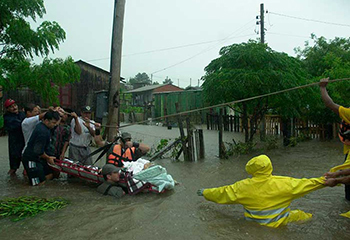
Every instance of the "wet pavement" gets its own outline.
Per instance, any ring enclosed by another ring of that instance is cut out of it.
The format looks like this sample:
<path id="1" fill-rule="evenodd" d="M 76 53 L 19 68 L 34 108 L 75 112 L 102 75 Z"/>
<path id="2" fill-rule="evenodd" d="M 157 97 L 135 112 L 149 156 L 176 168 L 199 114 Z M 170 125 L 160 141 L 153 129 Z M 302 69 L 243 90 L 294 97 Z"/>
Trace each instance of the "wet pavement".
<path id="1" fill-rule="evenodd" d="M 224 160 L 218 159 L 218 132 L 204 130 L 206 159 L 195 162 L 172 161 L 168 158 L 159 159 L 154 162 L 163 166 L 180 184 L 173 190 L 160 195 L 151 193 L 127 196 L 119 200 L 97 193 L 95 184 L 77 180 L 67 180 L 66 175 L 57 180 L 51 181 L 41 187 L 30 187 L 19 171 L 17 178 L 10 178 L 7 174 L 8 168 L 7 137 L 0 137 L 0 180 L 1 198 L 22 196 L 26 195 L 42 197 L 63 197 L 71 202 L 66 208 L 55 211 L 51 211 L 17 222 L 12 222 L 7 218 L 0 218 L 0 233 L 1 239 L 101 239 L 203 239 L 350 239 L 350 219 L 338 215 L 350 210 L 350 203 L 344 199 L 344 187 L 325 188 L 312 193 L 293 202 L 290 209 L 300 209 L 313 214 L 312 220 L 302 224 L 292 224 L 276 229 L 267 228 L 244 220 L 243 207 L 239 205 L 220 205 L 207 201 L 196 195 L 197 188 L 214 187 L 230 184 L 249 176 L 244 169 L 245 164 L 251 157 L 264 153 L 271 158 L 274 169 L 274 174 L 295 177 L 317 177 L 323 175 L 330 167 L 343 163 L 342 146 L 339 141 L 324 141 L 314 140 L 301 143 L 293 148 L 281 146 L 277 149 L 268 151 L 258 150 L 251 154 Z M 165 127 L 153 126 L 131 126 L 121 130 L 130 132 L 135 139 L 155 147 L 162 137 L 173 140 L 180 135 L 177 127 L 169 130 Z M 232 142 L 232 138 L 239 140 L 243 138 L 241 134 L 224 132 L 225 141 Z M 98 164 L 103 166 L 104 158 Z"/>

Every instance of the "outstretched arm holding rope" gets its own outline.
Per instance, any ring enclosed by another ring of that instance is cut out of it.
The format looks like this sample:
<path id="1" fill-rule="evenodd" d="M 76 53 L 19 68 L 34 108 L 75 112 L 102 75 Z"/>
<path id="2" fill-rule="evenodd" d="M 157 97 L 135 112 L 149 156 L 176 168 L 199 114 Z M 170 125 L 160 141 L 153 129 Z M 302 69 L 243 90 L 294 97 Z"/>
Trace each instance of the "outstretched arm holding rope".
<path id="1" fill-rule="evenodd" d="M 101 135 L 100 136 L 101 132 L 101 125 L 97 125 L 97 127 L 95 124 L 95 129 L 96 127 L 95 131 L 94 140 L 96 144 L 98 147 L 102 147 L 106 145 L 106 141 L 104 140 L 103 139 Z"/>
<path id="2" fill-rule="evenodd" d="M 333 101 L 329 95 L 327 91 L 326 87 L 329 81 L 329 78 L 324 78 L 326 79 L 321 79 L 319 84 L 320 88 L 321 94 L 322 99 L 326 107 L 330 109 L 335 113 L 338 115 L 339 115 L 339 105 L 333 102 Z"/>
<path id="3" fill-rule="evenodd" d="M 324 102 L 326 107 L 330 109 L 335 113 L 342 119 L 345 124 L 350 124 L 350 109 L 339 105 L 333 102 L 326 89 L 328 82 L 331 82 L 327 79 L 321 79 L 319 83 L 321 94 L 322 99 Z M 346 169 L 335 173 L 326 173 L 325 176 L 326 178 L 325 185 L 333 187 L 340 183 L 345 184 L 345 198 L 350 202 L 350 186 L 348 185 L 350 182 L 350 169 Z M 349 145 L 346 143 L 350 140 L 344 138 L 344 145 L 345 163 L 347 162 L 350 151 Z M 342 133 L 346 135 L 346 132 Z"/>

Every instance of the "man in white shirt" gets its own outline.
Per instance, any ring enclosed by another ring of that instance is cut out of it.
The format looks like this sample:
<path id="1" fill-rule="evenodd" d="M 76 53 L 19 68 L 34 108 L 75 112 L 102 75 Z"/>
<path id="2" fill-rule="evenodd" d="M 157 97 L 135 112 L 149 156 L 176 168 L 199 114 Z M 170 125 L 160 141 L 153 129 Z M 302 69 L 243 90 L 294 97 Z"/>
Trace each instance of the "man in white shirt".
<path id="1" fill-rule="evenodd" d="M 25 146 L 22 152 L 24 152 L 25 149 L 27 145 L 31 135 L 34 130 L 36 126 L 43 118 L 45 114 L 46 113 L 40 113 L 41 110 L 39 106 L 32 103 L 30 103 L 25 107 L 25 111 L 26 117 L 23 121 L 21 125 L 22 126 L 22 130 L 25 142 Z"/>
<path id="2" fill-rule="evenodd" d="M 71 125 L 71 137 L 69 145 L 69 157 L 71 160 L 78 161 L 85 165 L 92 165 L 92 158 L 88 157 L 91 152 L 89 146 L 91 142 L 95 135 L 95 125 L 101 126 L 99 125 L 101 124 L 93 122 L 95 121 L 91 120 L 91 106 L 84 106 L 81 111 L 81 117 L 78 117 L 76 113 L 70 113 L 73 118 Z"/>

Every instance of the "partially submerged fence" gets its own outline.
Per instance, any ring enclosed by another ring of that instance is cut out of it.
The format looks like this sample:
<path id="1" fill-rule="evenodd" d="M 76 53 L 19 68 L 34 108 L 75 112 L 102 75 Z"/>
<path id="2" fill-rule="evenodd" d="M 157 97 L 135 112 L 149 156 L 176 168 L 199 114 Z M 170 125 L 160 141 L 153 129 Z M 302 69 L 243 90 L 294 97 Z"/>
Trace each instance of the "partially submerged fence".
<path id="1" fill-rule="evenodd" d="M 295 137 L 302 136 L 309 137 L 313 139 L 331 139 L 337 136 L 337 124 L 331 124 L 327 125 L 321 124 L 315 124 L 310 121 L 298 119 L 296 118 L 287 120 L 287 121 L 283 122 L 281 117 L 277 115 L 265 115 L 265 131 L 267 135 L 283 135 L 283 131 L 288 131 L 292 134 L 290 135 Z M 223 127 L 223 131 L 238 132 L 243 132 L 242 118 L 240 116 L 228 115 L 222 115 Z M 213 114 L 207 113 L 206 117 L 207 129 L 210 130 L 219 130 L 219 114 Z M 248 129 L 250 128 L 248 120 Z M 256 132 L 259 133 L 259 130 Z"/>
<path id="2" fill-rule="evenodd" d="M 225 131 L 238 132 L 242 132 L 243 130 L 241 124 L 241 118 L 240 116 L 226 115 L 222 115 L 223 125 L 224 132 Z M 218 130 L 219 126 L 219 114 L 212 114 L 208 113 L 206 116 L 207 129 L 214 130 Z"/>

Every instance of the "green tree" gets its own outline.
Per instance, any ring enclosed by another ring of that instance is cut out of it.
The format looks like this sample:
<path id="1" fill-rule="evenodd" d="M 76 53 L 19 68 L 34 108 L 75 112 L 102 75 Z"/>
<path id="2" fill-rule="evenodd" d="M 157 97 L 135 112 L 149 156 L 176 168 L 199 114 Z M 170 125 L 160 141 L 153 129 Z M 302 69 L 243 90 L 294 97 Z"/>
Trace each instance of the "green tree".
<path id="1" fill-rule="evenodd" d="M 148 75 L 144 72 L 142 73 L 137 73 L 139 74 L 135 75 L 135 77 L 130 79 L 129 82 L 129 84 L 134 85 L 134 84 L 138 84 L 151 85 L 151 81 Z"/>
<path id="2" fill-rule="evenodd" d="M 2 0 L 0 4 L 0 85 L 2 85 L 5 91 L 9 89 L 15 89 L 19 87 L 28 87 L 41 95 L 43 98 L 51 103 L 58 101 L 58 91 L 56 87 L 79 79 L 80 71 L 71 58 L 65 60 L 59 59 L 44 59 L 43 63 L 39 65 L 32 64 L 33 57 L 36 56 L 46 57 L 52 51 L 59 48 L 59 44 L 65 40 L 65 31 L 55 22 L 50 22 L 46 21 L 42 22 L 36 30 L 31 29 L 30 23 L 25 20 L 29 18 L 35 21 L 46 13 L 43 0 L 21 1 L 23 0 Z"/>
<path id="3" fill-rule="evenodd" d="M 300 60 L 289 56 L 287 54 L 274 51 L 264 44 L 253 41 L 249 41 L 248 43 L 236 44 L 224 47 L 220 51 L 220 57 L 211 61 L 211 62 L 205 69 L 206 72 L 202 79 L 204 80 L 203 87 L 204 97 L 209 104 L 218 104 L 252 97 L 306 84 L 307 82 L 307 72 L 302 68 Z M 308 96 L 312 96 L 312 88 L 292 91 L 255 100 L 239 103 L 235 106 L 242 114 L 243 126 L 245 130 L 245 141 L 248 142 L 252 141 L 260 120 L 267 111 L 280 114 L 286 118 L 300 116 L 301 112 L 306 108 L 308 101 Z"/>
<path id="4" fill-rule="evenodd" d="M 323 37 L 318 38 L 313 33 L 311 37 L 313 41 L 313 46 L 307 41 L 303 49 L 299 47 L 300 48 L 295 49 L 299 59 L 301 59 L 306 69 L 312 77 L 313 81 L 318 81 L 322 78 L 329 77 L 330 79 L 349 78 L 350 74 L 350 38 L 346 39 L 337 37 L 331 41 Z M 339 121 L 339 118 L 328 109 L 327 110 L 320 98 L 318 92 L 318 98 L 313 101 L 310 106 L 309 118 L 315 122 L 320 123 L 330 123 L 335 121 Z M 350 106 L 347 101 L 350 97 L 350 85 L 348 81 L 342 81 L 329 84 L 327 87 L 329 93 L 335 102 L 344 106 Z"/>
<path id="5" fill-rule="evenodd" d="M 163 84 L 173 84 L 173 82 L 169 77 L 168 79 L 168 75 L 163 82 Z"/>

